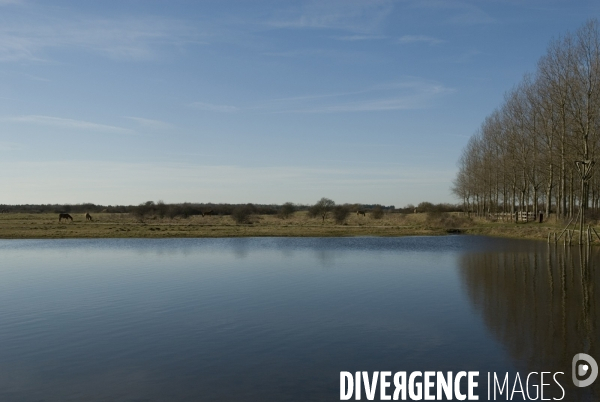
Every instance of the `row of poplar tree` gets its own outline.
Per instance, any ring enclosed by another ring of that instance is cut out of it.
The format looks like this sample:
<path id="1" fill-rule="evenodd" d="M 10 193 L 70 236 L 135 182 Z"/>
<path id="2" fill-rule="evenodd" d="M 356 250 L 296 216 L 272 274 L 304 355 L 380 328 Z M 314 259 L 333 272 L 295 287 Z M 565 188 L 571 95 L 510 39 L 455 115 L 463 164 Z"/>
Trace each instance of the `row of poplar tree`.
<path id="1" fill-rule="evenodd" d="M 551 42 L 546 53 L 539 61 L 536 72 L 524 76 L 523 81 L 506 94 L 503 104 L 486 117 L 479 130 L 471 137 L 460 158 L 458 172 L 452 190 L 464 203 L 465 209 L 484 216 L 522 212 L 535 213 L 556 213 L 561 218 L 577 215 L 580 210 L 598 212 L 600 197 L 600 173 L 593 174 L 593 166 L 600 150 L 600 28 L 597 20 L 590 20 L 574 33 L 569 33 Z M 581 174 L 584 169 L 591 178 L 583 180 Z"/>

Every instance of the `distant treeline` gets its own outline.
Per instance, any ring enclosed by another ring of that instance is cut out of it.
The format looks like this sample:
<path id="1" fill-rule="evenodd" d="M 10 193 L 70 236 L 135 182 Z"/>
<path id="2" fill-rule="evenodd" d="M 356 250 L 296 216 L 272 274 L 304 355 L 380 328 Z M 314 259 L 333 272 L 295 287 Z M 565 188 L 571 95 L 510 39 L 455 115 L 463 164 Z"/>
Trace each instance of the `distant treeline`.
<path id="1" fill-rule="evenodd" d="M 402 208 L 397 208 L 393 205 L 387 206 L 376 204 L 336 204 L 332 200 L 324 198 L 312 205 L 298 204 L 289 202 L 284 204 L 256 204 L 192 203 L 180 203 L 168 204 L 161 201 L 156 202 L 150 201 L 137 205 L 102 205 L 90 203 L 76 204 L 30 204 L 12 205 L 0 204 L 0 211 L 6 213 L 85 213 L 128 213 L 142 218 L 152 216 L 163 218 L 186 218 L 192 216 L 205 214 L 216 215 L 233 215 L 243 210 L 243 215 L 278 215 L 286 217 L 297 211 L 309 211 L 309 215 L 316 216 L 336 207 L 352 212 L 359 211 L 389 213 L 414 213 L 416 208 L 417 212 L 453 212 L 462 210 L 461 205 L 447 204 L 433 204 L 425 201 L 415 206 L 410 204 Z"/>
<path id="2" fill-rule="evenodd" d="M 92 204 L 93 203 L 86 203 L 82 204 L 24 204 L 14 205 L 0 204 L 0 211 L 6 213 L 6 212 L 19 213 L 85 213 L 87 212 L 92 213 L 96 212 L 123 213 L 133 212 L 132 211 L 136 206 L 130 206 L 118 205 L 114 206 L 110 205 L 108 206 Z"/>
<path id="3" fill-rule="evenodd" d="M 276 205 L 254 204 L 234 204 L 192 203 L 166 204 L 160 201 L 158 202 L 149 201 L 132 208 L 131 213 L 140 217 L 152 216 L 172 218 L 179 217 L 186 218 L 192 216 L 208 213 L 212 215 L 231 215 L 236 209 L 243 208 L 251 214 L 264 215 L 275 215 L 282 206 Z"/>

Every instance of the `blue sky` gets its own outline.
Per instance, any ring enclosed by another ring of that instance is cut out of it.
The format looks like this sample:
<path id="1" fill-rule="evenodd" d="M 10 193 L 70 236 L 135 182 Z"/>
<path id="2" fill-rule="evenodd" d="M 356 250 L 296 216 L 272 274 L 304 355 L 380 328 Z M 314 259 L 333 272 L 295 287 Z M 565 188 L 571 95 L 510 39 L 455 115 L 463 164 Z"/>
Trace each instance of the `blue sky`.
<path id="1" fill-rule="evenodd" d="M 524 73 L 533 71 L 551 40 L 599 15 L 600 2 L 539 0 L 517 1 L 393 1 L 389 0 L 247 1 L 158 1 L 146 0 L 60 1 L 0 0 L 0 203 L 63 203 L 136 204 L 149 200 L 175 202 L 313 203 L 325 196 L 339 203 L 377 203 L 400 206 L 422 202 L 457 202 L 449 191 L 461 150 L 485 117 L 501 104 L 504 94 L 520 81 Z"/>

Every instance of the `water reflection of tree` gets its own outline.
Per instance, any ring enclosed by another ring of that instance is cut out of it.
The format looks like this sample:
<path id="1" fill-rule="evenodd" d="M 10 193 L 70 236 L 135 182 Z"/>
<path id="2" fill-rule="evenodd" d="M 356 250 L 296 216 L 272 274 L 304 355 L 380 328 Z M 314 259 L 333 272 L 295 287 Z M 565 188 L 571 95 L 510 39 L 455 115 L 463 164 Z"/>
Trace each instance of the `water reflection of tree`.
<path id="1" fill-rule="evenodd" d="M 597 327 L 600 308 L 600 299 L 594 294 L 594 288 L 600 284 L 599 270 L 593 268 L 600 265 L 600 251 L 596 249 L 548 247 L 544 244 L 528 244 L 524 248 L 498 252 L 486 252 L 462 255 L 460 262 L 460 269 L 469 297 L 476 309 L 480 311 L 487 326 L 507 349 L 519 368 L 525 371 L 561 371 L 565 373 L 560 384 L 571 388 L 567 389 L 567 400 L 572 395 L 597 400 L 600 395 L 600 381 L 596 381 L 589 389 L 574 389 L 571 380 L 571 360 L 576 353 L 585 352 L 596 358 L 600 357 L 600 334 Z"/>

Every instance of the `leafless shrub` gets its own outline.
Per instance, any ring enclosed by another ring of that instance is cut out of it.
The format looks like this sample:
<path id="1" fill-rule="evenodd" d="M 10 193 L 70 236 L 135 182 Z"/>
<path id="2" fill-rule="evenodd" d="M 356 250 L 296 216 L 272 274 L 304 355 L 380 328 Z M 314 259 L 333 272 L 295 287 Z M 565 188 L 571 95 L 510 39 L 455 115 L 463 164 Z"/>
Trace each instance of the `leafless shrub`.
<path id="1" fill-rule="evenodd" d="M 278 217 L 282 219 L 286 219 L 290 217 L 295 211 L 296 209 L 293 203 L 289 202 L 286 202 L 286 203 L 282 205 L 278 212 Z"/>
<path id="2" fill-rule="evenodd" d="M 337 224 L 344 224 L 350 212 L 350 209 L 346 206 L 338 205 L 333 208 L 333 213 L 334 219 Z"/>
<path id="3" fill-rule="evenodd" d="M 382 219 L 384 215 L 384 213 L 383 209 L 380 205 L 376 205 L 371 211 L 371 217 L 374 219 Z"/>
<path id="4" fill-rule="evenodd" d="M 447 212 L 432 211 L 427 213 L 426 223 L 428 227 L 437 228 L 450 229 L 461 228 L 469 226 L 472 221 L 471 219 L 465 216 L 460 216 L 456 214 L 447 213 Z"/>
<path id="5" fill-rule="evenodd" d="M 323 197 L 316 204 L 309 208 L 308 213 L 308 217 L 313 217 L 321 216 L 324 221 L 328 214 L 333 208 L 335 206 L 335 202 L 333 200 Z"/>
<path id="6" fill-rule="evenodd" d="M 234 221 L 238 224 L 246 224 L 250 223 L 250 218 L 253 212 L 253 209 L 250 204 L 248 205 L 240 206 L 233 209 L 231 216 Z"/>

